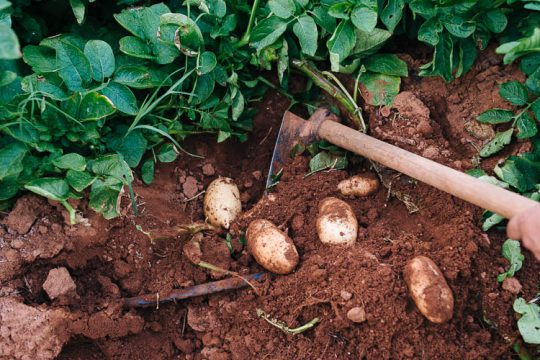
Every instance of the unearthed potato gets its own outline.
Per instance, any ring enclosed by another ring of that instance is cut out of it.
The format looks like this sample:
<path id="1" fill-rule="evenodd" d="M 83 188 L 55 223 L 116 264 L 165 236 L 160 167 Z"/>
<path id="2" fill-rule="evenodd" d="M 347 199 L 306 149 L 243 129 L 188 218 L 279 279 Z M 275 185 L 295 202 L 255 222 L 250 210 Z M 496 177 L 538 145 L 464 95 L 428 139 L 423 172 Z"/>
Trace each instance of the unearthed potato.
<path id="1" fill-rule="evenodd" d="M 320 240 L 324 243 L 335 245 L 351 245 L 355 243 L 357 237 L 358 227 L 358 222 L 350 206 L 345 202 L 334 197 L 329 197 L 322 200 L 319 204 L 319 209 L 316 225 L 317 232 Z"/>
<path id="2" fill-rule="evenodd" d="M 204 202 L 204 213 L 210 224 L 228 229 L 230 225 L 241 211 L 241 204 L 239 190 L 238 188 L 231 178 L 219 177 L 210 183 L 206 191 Z"/>
<path id="3" fill-rule="evenodd" d="M 293 241 L 283 232 L 277 228 L 274 224 L 269 221 L 261 219 L 258 219 L 251 222 L 247 230 L 246 234 L 248 249 L 258 263 L 267 270 L 277 274 L 287 274 L 293 271 L 299 261 L 299 256 Z"/>
<path id="4" fill-rule="evenodd" d="M 373 193 L 378 189 L 379 185 L 379 181 L 375 175 L 371 174 L 364 174 L 362 175 L 356 175 L 342 181 L 338 184 L 338 188 L 343 195 L 348 196 L 362 197 L 367 196 Z"/>
<path id="5" fill-rule="evenodd" d="M 430 321 L 434 323 L 443 323 L 452 318 L 453 314 L 454 300 L 453 295 L 441 271 L 435 263 L 430 259 L 424 256 L 417 256 L 408 262 L 404 270 L 404 278 L 408 287 L 410 294 L 421 313 Z"/>

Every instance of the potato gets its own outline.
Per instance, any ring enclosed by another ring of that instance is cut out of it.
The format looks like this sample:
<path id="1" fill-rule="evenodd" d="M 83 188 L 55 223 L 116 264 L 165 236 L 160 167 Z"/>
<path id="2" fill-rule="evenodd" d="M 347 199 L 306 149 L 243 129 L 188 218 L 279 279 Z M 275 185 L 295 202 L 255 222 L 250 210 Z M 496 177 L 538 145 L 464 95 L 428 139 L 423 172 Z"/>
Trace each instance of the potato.
<path id="1" fill-rule="evenodd" d="M 343 195 L 347 196 L 364 197 L 372 194 L 378 190 L 379 184 L 379 180 L 375 175 L 371 174 L 365 174 L 361 175 L 356 175 L 342 181 L 338 184 L 338 188 Z"/>
<path id="2" fill-rule="evenodd" d="M 319 238 L 323 243 L 334 245 L 351 245 L 355 243 L 357 237 L 358 227 L 358 222 L 351 207 L 345 202 L 335 197 L 329 197 L 324 199 L 319 203 L 318 216 L 316 222 L 316 227 Z"/>
<path id="3" fill-rule="evenodd" d="M 287 274 L 293 271 L 299 261 L 299 256 L 296 248 L 292 240 L 283 232 L 277 228 L 274 224 L 269 221 L 261 219 L 258 219 L 251 222 L 247 230 L 246 234 L 248 249 L 255 259 L 262 267 L 271 272 L 278 274 Z"/>
<path id="4" fill-rule="evenodd" d="M 404 270 L 404 278 L 408 287 L 410 294 L 421 313 L 431 322 L 440 324 L 445 322 L 452 318 L 453 314 L 454 300 L 453 295 L 441 271 L 435 263 L 427 257 L 423 256 L 417 256 L 408 262 Z"/>
<path id="5" fill-rule="evenodd" d="M 221 226 L 227 230 L 241 211 L 241 202 L 238 188 L 231 178 L 219 177 L 210 183 L 206 191 L 204 199 L 204 212 L 208 222 L 215 226 Z"/>

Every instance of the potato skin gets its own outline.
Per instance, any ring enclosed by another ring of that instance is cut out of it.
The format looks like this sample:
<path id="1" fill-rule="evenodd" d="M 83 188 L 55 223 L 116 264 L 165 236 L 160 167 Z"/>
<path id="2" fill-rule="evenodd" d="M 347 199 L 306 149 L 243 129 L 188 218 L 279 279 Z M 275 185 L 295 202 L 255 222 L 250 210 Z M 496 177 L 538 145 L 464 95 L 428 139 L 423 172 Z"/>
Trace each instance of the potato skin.
<path id="1" fill-rule="evenodd" d="M 210 183 L 206 191 L 204 199 L 204 212 L 207 219 L 210 224 L 228 229 L 232 223 L 241 211 L 241 203 L 239 189 L 231 178 L 219 177 Z"/>
<path id="2" fill-rule="evenodd" d="M 360 175 L 356 175 L 342 181 L 338 185 L 338 189 L 342 194 L 346 196 L 363 197 L 368 196 L 372 194 L 378 190 L 379 186 L 379 181 L 375 175 L 367 173 Z"/>
<path id="3" fill-rule="evenodd" d="M 329 197 L 322 200 L 319 204 L 318 214 L 316 224 L 316 229 L 320 240 L 324 243 L 334 245 L 351 245 L 355 243 L 358 231 L 358 222 L 351 207 L 346 202 L 334 197 Z"/>
<path id="4" fill-rule="evenodd" d="M 299 262 L 299 256 L 296 248 L 293 242 L 285 233 L 280 230 L 271 222 L 263 219 L 258 219 L 251 222 L 247 230 L 246 234 L 248 249 L 255 259 L 262 267 L 271 272 L 278 274 L 287 274 L 293 271 Z"/>
<path id="5" fill-rule="evenodd" d="M 409 261 L 405 267 L 404 272 L 404 278 L 409 290 L 409 292 L 420 312 L 430 321 L 438 324 L 443 323 L 451 319 L 453 315 L 454 300 L 452 292 L 438 266 L 430 259 L 424 256 L 417 256 Z"/>

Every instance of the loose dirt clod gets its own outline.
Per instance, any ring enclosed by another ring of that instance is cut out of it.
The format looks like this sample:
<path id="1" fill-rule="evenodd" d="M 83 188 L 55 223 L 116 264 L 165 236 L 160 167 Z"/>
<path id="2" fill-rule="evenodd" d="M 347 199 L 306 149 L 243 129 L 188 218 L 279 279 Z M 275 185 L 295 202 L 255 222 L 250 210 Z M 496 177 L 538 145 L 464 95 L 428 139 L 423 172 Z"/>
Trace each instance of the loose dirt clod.
<path id="1" fill-rule="evenodd" d="M 60 303 L 66 304 L 70 302 L 70 300 L 77 296 L 76 289 L 76 285 L 70 275 L 68 271 L 64 266 L 60 268 L 52 269 L 49 273 L 46 280 L 43 285 L 43 288 L 51 300 L 56 300 Z"/>
<path id="2" fill-rule="evenodd" d="M 511 277 L 505 279 L 502 284 L 502 288 L 514 294 L 518 294 L 522 291 L 522 286 L 517 278 L 513 277 Z"/>

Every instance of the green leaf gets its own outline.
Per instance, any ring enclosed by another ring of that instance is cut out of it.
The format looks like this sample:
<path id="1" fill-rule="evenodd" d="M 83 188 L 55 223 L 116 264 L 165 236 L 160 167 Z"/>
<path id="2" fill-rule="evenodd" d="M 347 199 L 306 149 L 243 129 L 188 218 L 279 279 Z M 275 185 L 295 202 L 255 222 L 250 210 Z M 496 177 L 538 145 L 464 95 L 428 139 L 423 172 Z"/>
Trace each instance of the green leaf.
<path id="1" fill-rule="evenodd" d="M 431 62 L 420 67 L 421 71 L 418 73 L 422 76 L 441 76 L 446 82 L 452 80 L 453 71 L 454 45 L 452 36 L 443 32 L 440 36 L 437 44 L 436 44 L 432 62 Z"/>
<path id="2" fill-rule="evenodd" d="M 197 72 L 200 75 L 209 73 L 213 71 L 217 64 L 217 60 L 216 56 L 213 52 L 209 51 L 206 51 L 201 54 L 199 62 L 199 66 Z"/>
<path id="3" fill-rule="evenodd" d="M 147 147 L 147 141 L 140 130 L 134 130 L 127 134 L 126 135 L 123 127 L 120 131 L 118 131 L 108 138 L 108 148 L 122 155 L 126 163 L 132 168 L 137 167 Z"/>
<path id="4" fill-rule="evenodd" d="M 17 59 L 22 56 L 18 39 L 14 31 L 7 25 L 0 23 L 0 59 L 4 59 L 8 60 Z"/>
<path id="5" fill-rule="evenodd" d="M 533 189 L 536 183 L 535 181 L 531 181 L 531 179 L 527 176 L 516 166 L 515 159 L 513 160 L 507 159 L 502 167 L 498 165 L 494 168 L 495 174 L 502 180 L 517 189 L 522 193 Z"/>
<path id="6" fill-rule="evenodd" d="M 505 131 L 497 133 L 493 139 L 481 149 L 480 153 L 479 153 L 481 157 L 488 157 L 496 153 L 502 149 L 506 145 L 510 144 L 513 132 L 513 127 Z"/>
<path id="7" fill-rule="evenodd" d="M 407 64 L 403 60 L 399 59 L 396 55 L 392 54 L 377 54 L 369 56 L 365 61 L 364 65 L 367 70 L 374 72 L 383 74 L 403 77 L 407 77 L 408 73 Z"/>
<path id="8" fill-rule="evenodd" d="M 374 30 L 377 23 L 378 16 L 377 15 L 377 11 L 363 6 L 355 6 L 351 13 L 351 20 L 355 27 L 362 31 L 366 32 L 370 32 Z"/>
<path id="9" fill-rule="evenodd" d="M 154 178 L 154 169 L 155 165 L 153 159 L 147 159 L 143 164 L 141 167 L 141 174 L 142 180 L 145 184 L 149 185 L 153 182 Z"/>
<path id="10" fill-rule="evenodd" d="M 503 273 L 499 274 L 497 278 L 500 283 L 505 279 L 509 277 L 513 277 L 517 271 L 518 271 L 522 268 L 523 260 L 526 258 L 522 255 L 519 241 L 508 239 L 503 243 L 502 250 L 502 255 L 509 261 L 510 265 L 508 269 Z"/>
<path id="11" fill-rule="evenodd" d="M 310 174 L 324 170 L 329 169 L 344 169 L 348 166 L 348 162 L 346 156 L 337 154 L 332 154 L 326 151 L 321 151 L 312 158 L 309 163 L 310 170 Z"/>
<path id="12" fill-rule="evenodd" d="M 477 119 L 480 123 L 497 124 L 506 123 L 510 121 L 514 118 L 514 114 L 512 111 L 503 109 L 489 109 L 483 113 L 478 116 Z"/>
<path id="13" fill-rule="evenodd" d="M 175 30 L 173 40 L 175 47 L 187 56 L 196 56 L 204 45 L 203 37 L 201 31 L 195 22 L 188 17 L 182 14 L 163 14 L 160 19 L 161 24 L 160 27 L 160 33 L 162 38 L 164 38 L 164 32 L 168 27 L 173 26 Z"/>
<path id="14" fill-rule="evenodd" d="M 0 87 L 3 87 L 8 85 L 17 79 L 17 75 L 15 72 L 9 71 L 0 71 Z"/>
<path id="15" fill-rule="evenodd" d="M 172 82 L 167 73 L 161 70 L 153 69 L 142 66 L 126 66 L 117 70 L 114 75 L 114 81 L 132 88 L 143 89 L 157 87 L 161 85 L 168 86 L 172 84 Z"/>
<path id="16" fill-rule="evenodd" d="M 533 32 L 530 36 L 519 39 L 515 41 L 508 42 L 501 45 L 496 49 L 496 53 L 501 54 L 505 54 L 504 59 L 504 63 L 508 64 L 512 62 L 521 56 L 531 51 L 540 51 L 540 28 L 536 27 Z"/>
<path id="17" fill-rule="evenodd" d="M 339 64 L 349 56 L 355 45 L 356 41 L 356 35 L 352 23 L 349 21 L 341 21 L 334 32 L 331 38 L 327 42 L 327 47 L 330 53 L 331 71 L 339 71 Z"/>
<path id="18" fill-rule="evenodd" d="M 520 106 L 526 104 L 528 100 L 528 95 L 527 90 L 524 85 L 517 81 L 512 81 L 501 84 L 499 88 L 499 94 L 500 96 L 514 105 Z"/>
<path id="19" fill-rule="evenodd" d="M 18 142 L 12 142 L 0 149 L 0 180 L 3 180 L 9 177 L 18 176 L 23 170 L 23 159 L 27 153 L 27 149 L 22 143 Z"/>
<path id="20" fill-rule="evenodd" d="M 531 110 L 535 116 L 538 121 L 540 121 L 540 98 L 539 96 L 531 105 Z"/>
<path id="21" fill-rule="evenodd" d="M 84 22 L 85 14 L 85 6 L 82 0 L 70 0 L 70 5 L 72 9 L 74 15 L 76 19 L 78 24 L 82 24 Z"/>
<path id="22" fill-rule="evenodd" d="M 85 85 L 92 80 L 92 72 L 89 61 L 80 49 L 63 39 L 48 38 L 53 42 L 45 42 L 46 46 L 53 46 L 56 50 L 56 57 L 59 75 L 65 82 L 68 88 L 73 91 L 82 91 Z"/>
<path id="23" fill-rule="evenodd" d="M 167 143 L 163 145 L 159 151 L 158 155 L 157 155 L 160 162 L 167 163 L 173 162 L 177 158 L 178 154 L 178 149 L 177 151 L 173 144 Z"/>
<path id="24" fill-rule="evenodd" d="M 77 191 L 81 192 L 93 183 L 96 179 L 96 177 L 89 174 L 89 173 L 82 171 L 68 170 L 66 174 L 66 179 L 69 185 Z"/>
<path id="25" fill-rule="evenodd" d="M 403 14 L 403 10 L 405 5 L 405 0 L 389 0 L 387 4 L 383 10 L 381 14 L 381 20 L 386 27 L 389 31 L 393 32 L 398 24 L 401 20 Z"/>
<path id="26" fill-rule="evenodd" d="M 535 52 L 537 53 L 532 53 L 527 55 L 522 58 L 520 64 L 520 68 L 526 75 L 530 75 L 532 74 L 539 69 L 540 65 L 540 52 Z"/>
<path id="27" fill-rule="evenodd" d="M 131 90 L 126 86 L 121 84 L 114 81 L 110 81 L 106 87 L 99 91 L 110 100 L 116 108 L 119 111 L 129 115 L 136 115 L 138 111 L 137 99 Z"/>
<path id="28" fill-rule="evenodd" d="M 97 158 L 88 163 L 89 169 L 95 174 L 104 177 L 111 177 L 123 182 L 125 184 L 130 184 L 133 180 L 133 175 L 129 166 L 124 160 L 121 155 L 117 154 L 110 154 L 108 155 L 104 155 Z"/>
<path id="29" fill-rule="evenodd" d="M 79 121 L 95 121 L 101 119 L 114 113 L 116 110 L 115 106 L 109 98 L 103 95 L 96 92 L 87 93 L 82 99 L 79 109 Z"/>
<path id="30" fill-rule="evenodd" d="M 298 39 L 303 53 L 311 56 L 315 55 L 317 49 L 317 45 L 318 31 L 315 22 L 311 17 L 304 14 L 298 18 L 293 27 L 293 31 Z"/>
<path id="31" fill-rule="evenodd" d="M 317 6 L 312 9 L 312 14 L 317 25 L 319 25 L 325 31 L 329 33 L 333 33 L 336 27 L 336 19 L 328 14 L 328 12 L 325 8 L 321 6 Z"/>
<path id="32" fill-rule="evenodd" d="M 535 94 L 540 95 L 540 66 L 538 69 L 529 76 L 525 82 L 525 84 L 532 93 Z"/>
<path id="33" fill-rule="evenodd" d="M 494 226 L 500 223 L 505 220 L 505 218 L 497 214 L 493 214 L 486 218 L 482 226 L 482 230 L 484 231 L 488 231 L 490 229 Z"/>
<path id="34" fill-rule="evenodd" d="M 61 169 L 65 169 L 69 170 L 70 169 L 76 171 L 84 171 L 86 168 L 86 159 L 82 156 L 76 153 L 70 153 L 62 156 L 52 161 L 53 165 Z"/>
<path id="35" fill-rule="evenodd" d="M 271 11 L 277 16 L 284 19 L 290 18 L 296 11 L 296 7 L 293 0 L 269 0 L 268 5 Z"/>
<path id="36" fill-rule="evenodd" d="M 152 54 L 152 50 L 148 44 L 143 40 L 137 37 L 133 36 L 125 36 L 119 40 L 120 51 L 130 56 L 145 59 L 156 59 L 155 55 Z"/>
<path id="37" fill-rule="evenodd" d="M 501 9 L 494 9 L 485 13 L 482 20 L 486 27 L 491 31 L 495 33 L 500 33 L 506 28 L 508 21 L 506 16 Z"/>
<path id="38" fill-rule="evenodd" d="M 372 105 L 390 105 L 395 97 L 399 92 L 401 79 L 397 76 L 392 76 L 383 74 L 365 73 L 360 78 L 361 87 L 365 88 L 363 96 L 368 103 Z"/>
<path id="39" fill-rule="evenodd" d="M 33 68 L 31 69 L 37 73 L 42 73 L 55 72 L 59 70 L 56 60 L 55 52 L 53 49 L 43 46 L 26 45 L 23 50 L 23 61 Z"/>
<path id="40" fill-rule="evenodd" d="M 19 184 L 16 177 L 11 177 L 0 181 L 0 200 L 2 201 L 7 200 L 17 195 L 19 188 Z"/>
<path id="41" fill-rule="evenodd" d="M 525 342 L 531 344 L 540 344 L 540 307 L 533 303 L 527 303 L 523 298 L 519 298 L 514 301 L 513 308 L 517 313 L 522 314 L 521 318 L 517 321 L 518 328 Z"/>
<path id="42" fill-rule="evenodd" d="M 382 29 L 376 28 L 371 32 L 365 32 L 358 30 L 355 31 L 356 35 L 356 43 L 354 47 L 353 53 L 357 54 L 368 55 L 373 53 L 381 47 L 393 34 L 388 31 Z"/>
<path id="43" fill-rule="evenodd" d="M 521 114 L 518 118 L 516 122 L 516 126 L 519 131 L 517 135 L 516 134 L 517 138 L 522 139 L 529 138 L 537 134 L 538 130 L 534 119 L 526 112 Z"/>
<path id="44" fill-rule="evenodd" d="M 238 91 L 232 101 L 231 108 L 232 106 L 232 117 L 234 121 L 237 121 L 243 112 L 245 106 L 245 102 L 243 94 L 239 91 Z"/>
<path id="45" fill-rule="evenodd" d="M 7 8 L 11 7 L 11 2 L 6 0 L 0 0 L 0 11 L 7 9 Z"/>
<path id="46" fill-rule="evenodd" d="M 34 74 L 24 77 L 21 82 L 21 86 L 22 90 L 29 94 L 37 92 L 56 100 L 64 100 L 69 97 L 61 87 L 62 80 L 58 77 L 53 74 L 40 75 Z"/>
<path id="47" fill-rule="evenodd" d="M 111 77 L 115 69 L 115 60 L 113 51 L 109 44 L 101 40 L 89 40 L 84 47 L 84 53 L 91 65 L 93 79 L 99 82 L 103 82 L 105 78 Z"/>
<path id="48" fill-rule="evenodd" d="M 473 21 L 466 21 L 462 18 L 453 16 L 444 22 L 444 26 L 449 33 L 459 38 L 466 38 L 472 35 L 476 29 L 476 23 Z"/>
<path id="49" fill-rule="evenodd" d="M 112 177 L 107 177 L 103 180 L 97 178 L 92 184 L 89 200 L 89 207 L 95 211 L 102 214 L 105 219 L 110 219 L 120 215 L 119 209 L 120 207 L 120 196 L 123 185 L 122 182 Z"/>
<path id="50" fill-rule="evenodd" d="M 70 194 L 69 187 L 68 183 L 64 179 L 54 178 L 40 178 L 35 180 L 28 182 L 24 187 L 28 190 L 33 192 L 41 196 L 48 198 L 52 200 L 59 201 L 67 200 Z"/>
<path id="51" fill-rule="evenodd" d="M 443 29 L 442 25 L 436 18 L 432 18 L 423 23 L 420 27 L 418 31 L 418 40 L 425 42 L 433 46 L 437 45 L 439 42 L 439 34 Z"/>
<path id="52" fill-rule="evenodd" d="M 272 16 L 272 17 L 265 19 L 258 23 L 253 30 L 251 34 L 250 41 L 251 46 L 255 48 L 258 52 L 259 51 L 268 46 L 271 45 L 278 40 L 287 28 L 287 22 L 276 16 Z"/>

